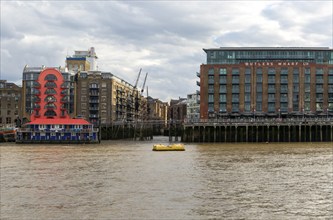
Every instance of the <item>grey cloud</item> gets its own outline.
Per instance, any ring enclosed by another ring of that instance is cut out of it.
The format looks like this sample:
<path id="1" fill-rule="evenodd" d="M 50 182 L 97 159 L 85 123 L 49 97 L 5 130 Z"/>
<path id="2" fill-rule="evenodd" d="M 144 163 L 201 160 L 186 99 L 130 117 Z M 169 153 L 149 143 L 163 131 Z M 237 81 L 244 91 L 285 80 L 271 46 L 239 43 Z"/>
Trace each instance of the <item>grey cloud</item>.
<path id="1" fill-rule="evenodd" d="M 327 30 L 331 23 L 327 23 L 325 31 L 325 21 L 328 17 L 318 12 L 328 5 L 320 2 L 304 4 L 294 3 L 289 1 L 262 3 L 267 6 L 261 14 L 254 14 L 248 7 L 253 5 L 238 2 L 220 1 L 47 1 L 25 1 L 17 2 L 1 1 L 1 78 L 16 81 L 21 77 L 24 65 L 37 66 L 45 65 L 50 66 L 64 65 L 67 52 L 70 56 L 75 50 L 85 50 L 94 45 L 99 59 L 98 63 L 102 70 L 109 71 L 133 84 L 141 66 L 144 73 L 149 72 L 147 83 L 150 95 L 165 101 L 169 98 L 185 97 L 187 93 L 192 93 L 199 89 L 194 82 L 198 80 L 196 75 L 201 63 L 205 62 L 205 54 L 201 48 L 220 46 L 300 46 L 306 42 L 314 42 L 317 38 L 328 39 L 332 32 Z M 289 9 L 301 16 L 309 15 L 313 12 L 317 13 L 316 19 L 302 23 L 292 20 L 294 15 L 288 15 L 285 9 Z M 279 22 L 280 26 L 274 31 L 266 29 L 268 24 Z M 295 43 L 285 36 L 295 35 Z M 295 27 L 300 32 L 292 32 Z"/>

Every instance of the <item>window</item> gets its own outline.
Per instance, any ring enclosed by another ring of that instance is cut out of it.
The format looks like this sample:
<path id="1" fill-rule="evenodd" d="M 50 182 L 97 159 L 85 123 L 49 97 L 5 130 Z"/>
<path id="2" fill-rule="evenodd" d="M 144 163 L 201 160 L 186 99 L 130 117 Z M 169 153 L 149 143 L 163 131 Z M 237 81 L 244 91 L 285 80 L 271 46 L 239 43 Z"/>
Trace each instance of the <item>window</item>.
<path id="1" fill-rule="evenodd" d="M 232 106 L 232 112 L 238 112 L 239 110 L 239 104 L 237 103 L 233 103 Z"/>
<path id="2" fill-rule="evenodd" d="M 232 93 L 239 93 L 239 85 L 232 85 Z"/>
<path id="3" fill-rule="evenodd" d="M 237 68 L 233 68 L 232 71 L 232 75 L 239 75 L 239 69 Z"/>
<path id="4" fill-rule="evenodd" d="M 13 123 L 11 121 L 11 117 L 6 117 L 6 123 L 8 124 Z"/>
<path id="5" fill-rule="evenodd" d="M 226 75 L 222 75 L 224 76 L 220 76 L 220 84 L 226 84 L 227 83 L 227 79 Z"/>
<path id="6" fill-rule="evenodd" d="M 239 75 L 233 75 L 232 78 L 232 83 L 234 83 L 238 84 L 239 82 Z"/>
<path id="7" fill-rule="evenodd" d="M 56 102 L 56 98 L 53 96 L 48 96 L 43 100 L 46 102 Z"/>
<path id="8" fill-rule="evenodd" d="M 258 92 L 262 92 L 262 84 L 257 84 L 256 92 L 257 91 Z"/>
<path id="9" fill-rule="evenodd" d="M 208 85 L 208 93 L 214 93 L 214 85 Z"/>
<path id="10" fill-rule="evenodd" d="M 55 89 L 51 88 L 52 89 L 47 89 L 44 94 L 50 95 L 54 95 L 57 94 Z"/>
<path id="11" fill-rule="evenodd" d="M 232 94 L 232 102 L 239 102 L 239 94 Z"/>
<path id="12" fill-rule="evenodd" d="M 227 92 L 227 88 L 226 85 L 220 85 L 220 90 L 219 88 L 220 93 L 226 93 Z"/>
<path id="13" fill-rule="evenodd" d="M 208 96 L 208 102 L 214 102 L 214 95 L 210 94 Z"/>
<path id="14" fill-rule="evenodd" d="M 273 84 L 269 84 L 268 87 L 268 92 L 273 93 L 275 93 L 275 85 Z"/>
<path id="15" fill-rule="evenodd" d="M 224 103 L 220 103 L 220 112 L 226 112 L 226 104 Z"/>
<path id="16" fill-rule="evenodd" d="M 257 81 L 255 82 L 260 83 L 262 82 L 262 75 L 257 75 Z"/>
<path id="17" fill-rule="evenodd" d="M 275 112 L 275 103 L 268 103 L 268 112 Z"/>
<path id="18" fill-rule="evenodd" d="M 214 75 L 214 69 L 212 67 L 210 70 L 209 68 L 208 75 Z"/>
<path id="19" fill-rule="evenodd" d="M 251 85 L 249 84 L 245 84 L 245 92 L 249 93 L 250 91 L 251 93 Z"/>
<path id="20" fill-rule="evenodd" d="M 280 80 L 281 83 L 288 83 L 288 75 L 281 75 Z"/>
<path id="21" fill-rule="evenodd" d="M 214 84 L 214 76 L 208 76 L 208 83 L 210 84 Z"/>
<path id="22" fill-rule="evenodd" d="M 275 83 L 275 75 L 268 75 L 268 83 Z"/>
<path id="23" fill-rule="evenodd" d="M 226 102 L 226 94 L 220 94 L 220 100 L 218 101 L 222 102 Z"/>
<path id="24" fill-rule="evenodd" d="M 257 97 L 256 95 L 257 101 L 262 101 L 262 93 L 257 93 Z"/>
<path id="25" fill-rule="evenodd" d="M 246 93 L 245 96 L 245 102 L 250 102 L 251 101 L 251 97 L 250 94 Z"/>
<path id="26" fill-rule="evenodd" d="M 44 87 L 51 88 L 56 88 L 57 86 L 55 82 L 51 81 L 48 82 L 47 81 Z"/>
<path id="27" fill-rule="evenodd" d="M 261 102 L 257 102 L 256 105 L 256 110 L 259 112 L 263 111 L 262 110 L 262 103 Z"/>
<path id="28" fill-rule="evenodd" d="M 268 102 L 275 102 L 275 94 L 268 94 Z"/>
<path id="29" fill-rule="evenodd" d="M 45 76 L 44 80 L 51 81 L 57 81 L 57 77 L 56 76 L 52 74 L 49 74 Z"/>
<path id="30" fill-rule="evenodd" d="M 245 75 L 245 83 L 251 83 L 251 75 Z"/>
<path id="31" fill-rule="evenodd" d="M 224 75 L 227 74 L 226 68 L 221 68 L 220 71 L 220 75 Z"/>

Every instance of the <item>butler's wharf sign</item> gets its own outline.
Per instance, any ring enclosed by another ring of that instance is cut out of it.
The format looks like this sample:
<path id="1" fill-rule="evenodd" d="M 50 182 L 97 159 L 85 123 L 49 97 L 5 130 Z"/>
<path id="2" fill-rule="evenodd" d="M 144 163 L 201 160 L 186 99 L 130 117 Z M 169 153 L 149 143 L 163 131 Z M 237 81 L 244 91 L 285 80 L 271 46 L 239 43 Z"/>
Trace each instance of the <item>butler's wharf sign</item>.
<path id="1" fill-rule="evenodd" d="M 244 62 L 245 66 L 250 66 L 261 67 L 278 66 L 309 66 L 309 62 Z"/>

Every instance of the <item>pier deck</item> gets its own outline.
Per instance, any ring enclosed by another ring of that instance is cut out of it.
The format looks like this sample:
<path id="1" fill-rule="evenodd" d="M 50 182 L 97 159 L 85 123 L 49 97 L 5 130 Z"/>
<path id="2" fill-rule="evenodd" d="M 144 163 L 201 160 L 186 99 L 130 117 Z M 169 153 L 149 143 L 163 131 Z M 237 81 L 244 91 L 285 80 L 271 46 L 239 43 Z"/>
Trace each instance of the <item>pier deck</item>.
<path id="1" fill-rule="evenodd" d="M 333 118 L 291 118 L 283 119 L 279 118 L 269 119 L 220 119 L 206 120 L 194 122 L 187 122 L 183 124 L 182 141 L 187 142 L 328 142 L 333 141 Z"/>

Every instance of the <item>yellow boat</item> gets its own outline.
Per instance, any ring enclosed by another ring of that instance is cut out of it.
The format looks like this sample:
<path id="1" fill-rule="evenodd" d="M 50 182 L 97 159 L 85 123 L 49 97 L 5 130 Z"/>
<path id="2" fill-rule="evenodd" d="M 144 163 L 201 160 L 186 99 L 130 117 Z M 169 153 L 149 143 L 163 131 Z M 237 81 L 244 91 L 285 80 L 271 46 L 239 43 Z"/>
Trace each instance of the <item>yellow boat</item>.
<path id="1" fill-rule="evenodd" d="M 185 149 L 184 144 L 175 144 L 169 145 L 155 144 L 157 145 L 153 145 L 153 151 L 185 151 Z"/>

